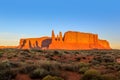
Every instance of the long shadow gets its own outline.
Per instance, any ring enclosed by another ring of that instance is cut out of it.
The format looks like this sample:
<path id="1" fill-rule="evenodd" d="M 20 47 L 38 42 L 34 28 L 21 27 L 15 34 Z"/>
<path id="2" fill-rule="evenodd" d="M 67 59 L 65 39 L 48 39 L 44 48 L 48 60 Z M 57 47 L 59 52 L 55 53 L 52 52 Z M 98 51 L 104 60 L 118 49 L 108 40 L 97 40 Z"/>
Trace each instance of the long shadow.
<path id="1" fill-rule="evenodd" d="M 23 42 L 20 48 L 21 50 L 23 48 L 26 42 L 26 40 L 23 40 Z"/>
<path id="2" fill-rule="evenodd" d="M 46 39 L 42 41 L 41 48 L 48 48 L 51 43 L 52 39 Z"/>
<path id="3" fill-rule="evenodd" d="M 29 39 L 29 47 L 32 48 L 31 41 Z"/>
<path id="4" fill-rule="evenodd" d="M 35 42 L 37 48 L 38 46 L 39 48 L 38 41 Z"/>
<path id="5" fill-rule="evenodd" d="M 29 41 L 29 47 L 32 49 L 40 49 L 42 47 L 39 47 L 39 45 L 38 41 L 35 41 L 35 45 L 34 43 L 32 47 L 31 41 Z"/>
<path id="6" fill-rule="evenodd" d="M 38 41 L 36 41 L 35 44 L 34 48 L 36 49 L 40 49 L 41 47 L 39 45 Z"/>

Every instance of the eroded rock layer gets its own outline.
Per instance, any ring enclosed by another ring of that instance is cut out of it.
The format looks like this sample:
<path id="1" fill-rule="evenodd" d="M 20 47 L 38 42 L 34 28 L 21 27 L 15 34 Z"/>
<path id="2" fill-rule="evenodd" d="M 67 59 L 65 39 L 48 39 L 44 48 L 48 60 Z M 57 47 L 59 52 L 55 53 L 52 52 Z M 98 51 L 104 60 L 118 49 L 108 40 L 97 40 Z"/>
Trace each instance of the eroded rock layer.
<path id="1" fill-rule="evenodd" d="M 17 47 L 20 49 L 45 49 L 43 48 L 48 49 L 49 45 L 51 42 L 51 38 L 47 37 L 42 37 L 40 38 L 30 38 L 24 39 L 20 39 L 20 45 Z"/>
<path id="2" fill-rule="evenodd" d="M 34 48 L 41 49 L 60 49 L 71 50 L 75 50 L 90 49 L 111 49 L 107 40 L 102 40 L 98 39 L 98 35 L 97 34 L 87 33 L 73 31 L 69 31 L 65 33 L 63 37 L 62 36 L 62 32 L 59 33 L 59 35 L 55 36 L 54 31 L 52 31 L 52 35 L 53 36 L 49 37 L 33 38 L 23 39 L 20 40 L 20 44 L 18 48 L 23 49 L 30 49 Z"/>

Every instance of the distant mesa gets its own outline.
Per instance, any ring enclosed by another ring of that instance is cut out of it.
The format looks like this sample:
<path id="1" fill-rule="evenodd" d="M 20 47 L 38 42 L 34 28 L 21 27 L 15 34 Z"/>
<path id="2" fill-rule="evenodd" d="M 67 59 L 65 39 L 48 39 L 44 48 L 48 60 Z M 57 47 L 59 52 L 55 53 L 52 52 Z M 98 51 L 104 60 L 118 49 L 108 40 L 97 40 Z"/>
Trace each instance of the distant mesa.
<path id="1" fill-rule="evenodd" d="M 17 48 L 17 46 L 0 46 L 0 49 L 9 48 Z"/>
<path id="2" fill-rule="evenodd" d="M 20 39 L 20 43 L 18 47 L 20 49 L 54 49 L 52 50 L 56 49 L 71 50 L 83 50 L 98 49 L 111 49 L 110 45 L 109 47 L 109 42 L 107 40 L 103 40 L 99 39 L 97 34 L 87 33 L 82 32 L 70 31 L 65 32 L 64 36 L 63 37 L 62 32 L 58 32 L 60 33 L 56 36 L 54 33 L 54 31 L 52 31 L 52 36 L 50 37 L 46 37 L 34 38 Z"/>

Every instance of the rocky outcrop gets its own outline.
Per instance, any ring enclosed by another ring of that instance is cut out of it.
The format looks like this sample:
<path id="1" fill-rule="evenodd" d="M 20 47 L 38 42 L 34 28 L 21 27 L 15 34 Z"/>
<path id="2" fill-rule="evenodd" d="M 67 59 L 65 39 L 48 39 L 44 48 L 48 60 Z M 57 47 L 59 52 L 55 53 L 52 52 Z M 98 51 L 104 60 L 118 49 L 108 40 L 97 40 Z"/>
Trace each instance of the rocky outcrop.
<path id="1" fill-rule="evenodd" d="M 73 31 L 69 31 L 65 33 L 63 38 L 61 38 L 62 34 L 61 36 L 62 33 L 60 32 L 59 36 L 55 38 L 52 38 L 52 42 L 49 47 L 49 49 L 65 49 L 72 50 L 87 49 L 111 49 L 108 42 L 109 41 L 103 40 L 98 39 L 98 35 L 96 34 L 89 33 L 77 32 Z"/>
<path id="2" fill-rule="evenodd" d="M 99 38 L 98 42 L 98 46 L 100 47 L 97 48 L 101 49 L 105 49 L 103 48 L 109 49 L 110 49 L 110 48 L 109 44 L 107 40 L 100 40 Z"/>
<path id="3" fill-rule="evenodd" d="M 51 43 L 51 38 L 47 37 L 42 37 L 40 38 L 30 38 L 24 39 L 20 39 L 20 45 L 17 47 L 20 49 L 41 49 L 48 48 L 50 43 Z"/>
<path id="4" fill-rule="evenodd" d="M 34 48 L 43 49 L 59 49 L 74 50 L 89 49 L 111 49 L 108 42 L 109 41 L 103 40 L 98 39 L 98 35 L 97 34 L 87 33 L 73 31 L 69 31 L 64 34 L 64 36 L 62 36 L 62 32 L 58 33 L 60 34 L 56 36 L 55 35 L 54 31 L 52 31 L 52 36 L 50 37 L 48 37 L 35 38 L 21 39 L 20 42 L 19 48 L 22 49 L 30 49 Z"/>

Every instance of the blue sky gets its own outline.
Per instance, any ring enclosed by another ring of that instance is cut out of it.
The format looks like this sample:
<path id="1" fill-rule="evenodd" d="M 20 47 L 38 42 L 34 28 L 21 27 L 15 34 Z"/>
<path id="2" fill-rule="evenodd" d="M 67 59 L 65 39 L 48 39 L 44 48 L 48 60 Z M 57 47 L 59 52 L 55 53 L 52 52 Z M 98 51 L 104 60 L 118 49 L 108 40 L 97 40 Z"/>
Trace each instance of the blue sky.
<path id="1" fill-rule="evenodd" d="M 120 0 L 0 0 L 0 45 L 17 45 L 19 44 L 19 40 L 20 38 L 35 37 L 40 37 L 44 35 L 49 36 L 51 35 L 51 30 L 54 29 L 56 34 L 57 33 L 60 31 L 64 32 L 63 33 L 69 30 L 85 32 L 96 33 L 100 35 L 98 36 L 102 39 L 106 39 L 111 43 L 111 47 L 114 48 L 119 48 L 120 50 L 120 36 L 119 38 L 120 30 Z"/>

